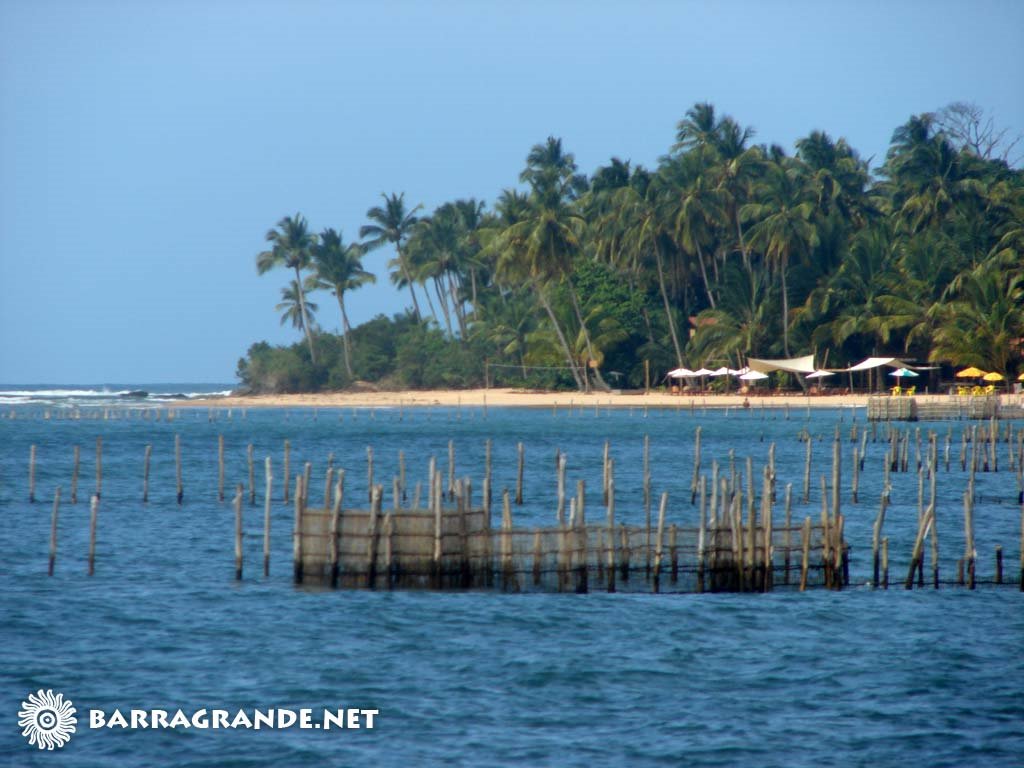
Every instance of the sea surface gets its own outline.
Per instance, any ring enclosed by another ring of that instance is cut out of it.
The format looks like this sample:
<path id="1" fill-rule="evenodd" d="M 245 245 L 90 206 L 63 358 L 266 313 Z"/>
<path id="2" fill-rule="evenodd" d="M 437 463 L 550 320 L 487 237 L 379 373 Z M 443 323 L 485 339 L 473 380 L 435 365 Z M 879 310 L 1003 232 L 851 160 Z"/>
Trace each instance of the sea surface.
<path id="1" fill-rule="evenodd" d="M 917 523 L 917 471 L 895 474 L 884 534 L 890 538 L 890 590 L 870 589 L 870 540 L 881 491 L 884 425 L 870 441 L 856 506 L 850 500 L 851 428 L 867 429 L 863 410 L 764 409 L 519 409 L 180 409 L 170 422 L 164 409 L 177 403 L 138 396 L 126 404 L 120 392 L 191 394 L 230 388 L 192 385 L 119 385 L 106 388 L 5 388 L 0 425 L 0 766 L 339 766 L 502 765 L 559 766 L 736 765 L 783 766 L 1007 766 L 1024 764 L 1024 596 L 1016 585 L 993 586 L 995 546 L 1003 546 L 1006 581 L 1019 579 L 1021 520 L 1016 472 L 1008 467 L 1010 444 L 999 443 L 999 472 L 978 473 L 975 515 L 979 586 L 973 592 L 952 583 L 964 546 L 960 436 L 968 421 L 898 426 L 939 434 L 938 515 L 942 588 L 902 589 Z M 835 428 L 843 435 L 843 501 L 853 586 L 841 592 L 778 590 L 770 594 L 537 594 L 329 591 L 291 584 L 291 508 L 280 495 L 283 441 L 292 441 L 292 472 L 312 461 L 315 496 L 331 453 L 346 473 L 346 500 L 366 498 L 366 446 L 374 447 L 376 479 L 389 488 L 399 449 L 405 453 L 410 488 L 425 477 L 431 455 L 446 472 L 448 440 L 455 443 L 457 474 L 481 482 L 484 440 L 493 439 L 495 490 L 515 485 L 517 441 L 526 449 L 525 505 L 513 509 L 516 525 L 551 523 L 555 513 L 555 449 L 569 455 L 568 478 L 588 481 L 588 515 L 601 515 L 599 491 L 604 440 L 616 462 L 616 514 L 619 521 L 641 523 L 642 437 L 649 434 L 653 492 L 669 492 L 669 521 L 692 526 L 698 513 L 689 502 L 695 427 L 702 427 L 702 469 L 752 456 L 757 478 L 774 441 L 780 488 L 792 482 L 797 520 L 821 514 L 820 474 L 829 474 Z M 373 730 L 133 730 L 88 728 L 89 709 L 269 709 L 379 709 Z M 216 497 L 218 434 L 226 440 L 228 489 L 247 479 L 246 446 L 272 459 L 274 472 L 271 576 L 262 576 L 262 470 L 257 468 L 257 504 L 245 507 L 245 574 L 234 581 L 233 511 Z M 22 701 L 37 689 L 60 691 L 77 707 L 77 732 L 63 749 L 47 753 L 27 744 L 16 722 Z M 85 575 L 97 438 L 103 437 L 96 575 Z M 46 575 L 53 493 L 62 487 L 56 575 Z M 802 504 L 805 429 L 815 442 L 811 500 Z M 184 504 L 175 504 L 174 435 L 183 443 Z M 141 503 L 143 453 L 153 445 L 149 504 Z M 69 504 L 73 446 L 82 450 L 77 503 Z M 28 503 L 29 446 L 37 445 L 36 504 Z M 949 430 L 953 437 L 949 472 L 940 456 Z"/>

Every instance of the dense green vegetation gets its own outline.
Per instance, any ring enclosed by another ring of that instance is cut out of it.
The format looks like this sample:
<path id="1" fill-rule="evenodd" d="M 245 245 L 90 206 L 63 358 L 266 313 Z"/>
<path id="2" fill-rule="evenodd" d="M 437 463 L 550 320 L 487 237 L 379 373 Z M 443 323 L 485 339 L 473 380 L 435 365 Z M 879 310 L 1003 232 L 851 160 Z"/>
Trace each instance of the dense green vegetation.
<path id="1" fill-rule="evenodd" d="M 357 244 L 331 229 L 313 235 L 301 214 L 284 218 L 267 235 L 268 249 L 256 258 L 259 272 L 283 266 L 291 275 L 277 310 L 304 335 L 303 342 L 284 348 L 256 343 L 238 365 L 241 382 L 254 391 L 303 391 L 350 386 L 359 381 L 403 387 L 464 387 L 489 383 L 548 387 L 639 386 L 648 360 L 655 380 L 675 366 L 740 367 L 746 356 L 771 357 L 813 353 L 834 367 L 874 354 L 967 365 L 1015 376 L 1021 363 L 1024 326 L 1024 174 L 1006 161 L 1009 145 L 977 109 L 962 105 L 914 117 L 896 130 L 883 165 L 873 171 L 847 142 L 816 130 L 796 143 L 796 153 L 753 143 L 754 131 L 697 103 L 678 125 L 676 142 L 653 170 L 615 159 L 585 177 L 557 138 L 531 148 L 517 187 L 501 191 L 491 211 L 475 199 L 447 202 L 428 215 L 395 194 L 369 210 Z M 372 279 L 361 261 L 374 248 L 390 248 L 389 278 L 410 293 L 409 312 L 349 328 L 344 296 Z M 342 335 L 320 331 L 309 293 L 326 289 L 337 299 Z"/>

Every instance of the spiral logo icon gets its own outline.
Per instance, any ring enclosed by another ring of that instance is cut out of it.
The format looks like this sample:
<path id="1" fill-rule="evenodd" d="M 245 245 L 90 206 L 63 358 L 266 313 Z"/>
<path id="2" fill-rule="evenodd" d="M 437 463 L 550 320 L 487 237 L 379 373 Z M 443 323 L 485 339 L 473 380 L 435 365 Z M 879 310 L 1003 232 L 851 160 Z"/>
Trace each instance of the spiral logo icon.
<path id="1" fill-rule="evenodd" d="M 30 693 L 26 701 L 22 702 L 18 723 L 29 742 L 40 749 L 50 750 L 63 747 L 75 732 L 77 721 L 73 714 L 77 713 L 70 700 L 65 700 L 62 693 L 39 689 L 35 694 Z"/>

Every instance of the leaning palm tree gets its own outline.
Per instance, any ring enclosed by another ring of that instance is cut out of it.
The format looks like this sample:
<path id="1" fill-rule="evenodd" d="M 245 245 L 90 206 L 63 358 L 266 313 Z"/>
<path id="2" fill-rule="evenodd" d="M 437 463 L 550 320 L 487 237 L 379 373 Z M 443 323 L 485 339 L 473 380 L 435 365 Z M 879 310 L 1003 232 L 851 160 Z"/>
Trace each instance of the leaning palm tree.
<path id="1" fill-rule="evenodd" d="M 377 280 L 373 274 L 363 269 L 361 258 L 366 249 L 361 244 L 353 243 L 345 244 L 341 233 L 327 227 L 320 235 L 319 240 L 312 250 L 318 287 L 327 288 L 337 298 L 342 320 L 344 360 L 347 374 L 352 377 L 350 327 L 345 306 L 345 293 Z"/>
<path id="2" fill-rule="evenodd" d="M 282 266 L 295 271 L 294 285 L 300 285 L 303 279 L 301 271 L 308 267 L 311 259 L 311 250 L 316 238 L 310 234 L 306 219 L 298 212 L 294 217 L 286 216 L 277 223 L 276 228 L 268 231 L 265 238 L 271 244 L 271 248 L 258 254 L 257 259 L 257 270 L 261 275 L 274 268 Z M 316 364 L 316 357 L 304 292 L 298 291 L 296 295 L 301 322 L 299 326 L 304 330 L 309 348 L 311 361 Z"/>
<path id="3" fill-rule="evenodd" d="M 300 289 L 300 282 L 294 280 L 290 281 L 288 286 L 281 289 L 282 301 L 275 306 L 276 310 L 282 313 L 281 325 L 291 321 L 292 327 L 305 332 L 307 336 L 315 326 L 315 314 L 318 309 L 318 305 L 308 300 L 306 295 L 316 287 L 315 279 L 311 276 L 306 279 Z"/>
<path id="4" fill-rule="evenodd" d="M 397 267 L 397 272 L 392 275 L 393 281 L 407 285 L 410 291 L 417 322 L 422 318 L 414 286 L 413 274 L 404 247 L 405 242 L 417 221 L 416 212 L 422 207 L 418 205 L 411 210 L 407 210 L 404 200 L 404 193 L 387 195 L 382 193 L 385 202 L 384 206 L 374 206 L 367 211 L 367 217 L 372 223 L 362 226 L 359 231 L 359 238 L 371 238 L 364 243 L 369 251 L 389 243 L 394 245 L 397 258 L 389 263 L 389 267 Z"/>

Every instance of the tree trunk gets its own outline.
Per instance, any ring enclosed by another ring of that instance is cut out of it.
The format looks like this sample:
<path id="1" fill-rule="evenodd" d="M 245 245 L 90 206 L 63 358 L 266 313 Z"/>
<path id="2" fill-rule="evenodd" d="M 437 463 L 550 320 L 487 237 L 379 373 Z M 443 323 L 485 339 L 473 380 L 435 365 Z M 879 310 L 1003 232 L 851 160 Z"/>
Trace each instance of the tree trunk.
<path id="1" fill-rule="evenodd" d="M 447 300 L 442 289 L 442 285 L 439 278 L 433 277 L 435 289 L 444 317 L 449 338 L 454 338 L 450 315 L 450 311 L 447 304 Z"/>
<path id="2" fill-rule="evenodd" d="M 702 251 L 698 242 L 696 245 L 699 265 L 709 302 L 712 309 L 716 308 L 714 297 L 710 285 L 703 258 Z"/>
<path id="3" fill-rule="evenodd" d="M 585 391 L 584 383 L 576 366 L 571 349 L 568 344 L 566 339 L 543 289 L 539 285 L 535 283 L 535 287 L 540 300 L 551 321 L 562 348 L 576 384 L 579 390 Z"/>
<path id="4" fill-rule="evenodd" d="M 467 339 L 468 335 L 466 322 L 463 310 L 451 272 L 448 272 L 448 279 L 449 291 L 460 330 L 460 337 L 464 343 Z"/>
<path id="5" fill-rule="evenodd" d="M 780 263 L 780 272 L 782 295 L 783 317 L 783 330 L 784 348 L 785 356 L 789 359 L 790 353 L 788 343 L 788 297 L 786 277 L 786 269 L 788 260 L 788 256 L 784 255 Z"/>
<path id="6" fill-rule="evenodd" d="M 350 378 L 354 378 L 354 376 L 351 364 L 350 328 L 344 303 L 343 292 L 337 291 L 336 295 L 338 300 L 342 318 L 344 362 L 347 374 Z"/>
<path id="7" fill-rule="evenodd" d="M 417 321 L 422 322 L 422 316 L 414 288 L 414 283 L 404 255 L 401 250 L 400 244 L 396 243 L 396 250 L 401 270 L 409 288 Z"/>
<path id="8" fill-rule="evenodd" d="M 296 276 L 296 287 L 299 300 L 302 323 L 304 332 L 306 337 L 310 352 L 311 362 L 315 365 L 316 359 L 313 339 L 311 333 L 309 320 L 306 307 L 300 271 L 298 265 L 294 268 Z"/>
<path id="9" fill-rule="evenodd" d="M 662 296 L 667 320 L 677 359 L 677 367 L 683 367 L 683 362 L 680 343 L 678 337 L 674 319 L 669 300 L 665 283 L 663 265 L 660 249 L 656 243 L 654 248 L 657 268 L 660 291 Z"/>
<path id="10" fill-rule="evenodd" d="M 570 278 L 566 277 L 570 295 L 577 319 L 580 324 L 587 350 L 588 358 L 588 369 L 590 369 L 590 361 L 594 361 L 593 370 L 595 378 L 600 386 L 606 391 L 610 390 L 600 373 L 599 367 L 596 362 L 589 333 L 582 315 L 575 289 Z M 583 371 L 586 375 L 587 370 Z"/>

